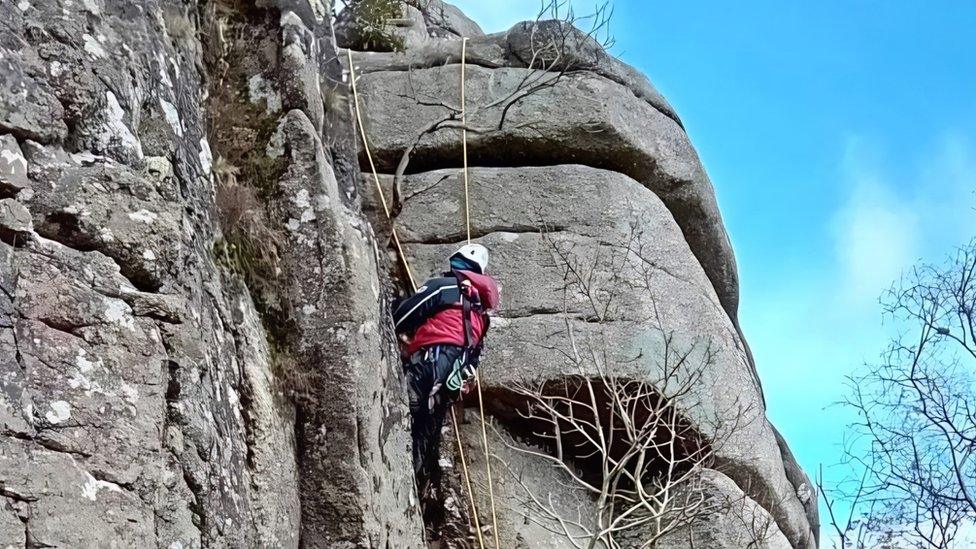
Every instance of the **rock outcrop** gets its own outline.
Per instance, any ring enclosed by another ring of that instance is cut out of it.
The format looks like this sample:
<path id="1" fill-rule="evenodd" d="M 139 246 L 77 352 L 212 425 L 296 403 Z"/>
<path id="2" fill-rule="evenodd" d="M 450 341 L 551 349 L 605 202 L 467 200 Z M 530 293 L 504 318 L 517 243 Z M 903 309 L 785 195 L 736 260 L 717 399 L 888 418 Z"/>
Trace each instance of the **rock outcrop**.
<path id="1" fill-rule="evenodd" d="M 0 545 L 19 547 L 422 547 L 428 545 L 410 461 L 407 406 L 387 310 L 403 283 L 370 180 L 356 133 L 343 46 L 356 47 L 354 21 L 338 17 L 320 0 L 151 0 L 24 0 L 0 3 Z M 406 47 L 404 52 L 353 51 L 366 130 L 388 194 L 397 197 L 395 220 L 416 273 L 436 272 L 446 253 L 464 239 L 457 104 L 461 37 L 468 38 L 467 96 L 473 237 L 493 249 L 492 266 L 505 294 L 482 368 L 493 450 L 498 458 L 499 537 L 505 547 L 564 547 L 542 524 L 527 525 L 516 509 L 530 487 L 570 513 L 594 509 L 588 495 L 566 489 L 563 473 L 517 448 L 535 448 L 518 424 L 515 384 L 562 380 L 577 374 L 558 352 L 573 334 L 610 344 L 614 373 L 654 383 L 663 343 L 651 319 L 689 348 L 708 343 L 709 366 L 681 409 L 706 437 L 723 441 L 700 480 L 710 501 L 736 501 L 742 511 L 674 532 L 663 547 L 686 547 L 689 534 L 715 547 L 738 547 L 762 525 L 762 547 L 815 547 L 816 495 L 783 439 L 766 420 L 760 385 L 736 319 L 738 292 L 735 261 L 709 180 L 674 110 L 643 75 L 555 22 L 526 23 L 490 36 L 452 5 L 436 0 L 406 7 L 392 29 Z M 565 266 L 555 249 L 591 265 L 595 298 L 567 290 Z M 477 487 L 487 482 L 471 413 L 461 431 Z M 468 512 L 457 484 L 452 502 L 443 502 L 455 536 L 463 539 Z M 536 55 L 537 39 L 559 35 L 572 38 L 562 56 Z M 731 412 L 743 425 L 726 438 L 712 421 Z M 511 102 L 503 98 L 527 82 L 540 88 Z M 451 444 L 443 461 L 458 483 Z M 613 294 L 612 306 L 593 308 Z"/>
<path id="2" fill-rule="evenodd" d="M 563 52 L 542 71 L 536 66 L 551 44 L 543 37 L 560 32 L 557 22 L 520 23 L 509 31 L 489 36 L 471 35 L 467 45 L 466 111 L 472 238 L 492 249 L 492 272 L 503 283 L 503 302 L 483 367 L 483 384 L 491 396 L 486 405 L 502 426 L 520 432 L 511 386 L 561 381 L 579 374 L 579 363 L 566 358 L 582 346 L 608 348 L 613 374 L 659 383 L 666 345 L 688 348 L 707 346 L 710 364 L 687 396 L 684 413 L 699 424 L 706 438 L 723 439 L 714 465 L 723 471 L 703 478 L 713 492 L 743 492 L 752 515 L 765 515 L 772 546 L 815 547 L 817 526 L 814 491 L 782 440 L 765 418 L 761 386 L 736 317 L 738 290 L 735 262 L 711 185 L 673 109 L 637 71 L 606 55 L 590 37 L 568 31 L 558 35 Z M 397 197 L 395 223 L 411 264 L 421 277 L 439 270 L 446 255 L 466 238 L 459 126 L 460 44 L 428 39 L 402 53 L 354 52 L 366 130 L 388 196 Z M 735 547 L 748 535 L 728 520 L 712 526 L 706 538 L 715 546 Z M 561 484 L 541 481 L 535 488 L 562 501 L 568 495 L 545 487 Z M 741 424 L 726 437 L 717 426 L 734 415 Z M 574 276 L 586 276 L 589 287 L 568 289 Z M 509 543 L 516 544 L 519 529 L 508 529 Z"/>
<path id="3" fill-rule="evenodd" d="M 357 212 L 349 123 L 328 11 L 321 2 L 155 2 L 35 0 L 0 4 L 0 376 L 0 483 L 3 505 L 0 542 L 10 546 L 252 547 L 421 546 L 424 539 L 410 473 L 405 404 L 385 333 L 385 285 L 377 271 L 370 227 Z M 246 286 L 248 261 L 231 242 L 237 228 L 218 222 L 235 205 L 221 183 L 228 175 L 267 204 L 244 203 L 243 219 L 262 218 L 282 240 L 266 243 L 278 260 L 270 292 Z"/>

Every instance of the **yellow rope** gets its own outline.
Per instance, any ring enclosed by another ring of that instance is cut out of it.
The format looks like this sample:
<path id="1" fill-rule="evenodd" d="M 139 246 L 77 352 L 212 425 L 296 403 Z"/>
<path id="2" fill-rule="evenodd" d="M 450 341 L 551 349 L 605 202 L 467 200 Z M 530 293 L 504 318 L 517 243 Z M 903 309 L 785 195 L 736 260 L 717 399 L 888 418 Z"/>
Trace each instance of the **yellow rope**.
<path id="1" fill-rule="evenodd" d="M 474 494 L 462 445 L 460 434 L 459 425 L 453 404 L 451 408 L 452 422 L 453 426 L 460 459 L 470 503 L 472 507 L 476 533 L 479 543 L 479 548 L 484 549 L 484 540 L 482 535 L 478 513 L 473 494 Z"/>
<path id="2" fill-rule="evenodd" d="M 465 217 L 465 222 L 467 241 L 470 245 L 471 239 L 469 187 L 466 129 L 465 89 L 466 53 L 466 46 L 467 38 L 462 38 L 461 73 L 460 90 L 463 170 Z M 492 522 L 492 531 L 496 549 L 501 549 L 499 541 L 491 466 L 490 452 L 486 426 L 480 377 L 476 369 L 475 374 L 475 383 L 477 391 L 484 452 Z"/>
<path id="3" fill-rule="evenodd" d="M 405 254 L 401 245 L 395 226 L 392 222 L 392 217 L 390 209 L 387 203 L 371 153 L 361 116 L 354 65 L 351 50 L 347 50 L 349 70 L 357 121 L 364 147 L 370 166 L 377 191 L 383 206 L 384 213 L 390 223 L 392 235 L 400 257 L 409 279 L 413 292 L 418 289 L 412 274 Z M 463 448 L 461 444 L 460 434 L 455 409 L 451 407 L 452 420 L 457 441 L 458 452 L 460 457 L 470 503 L 475 523 L 475 528 L 480 548 L 484 549 L 484 542 L 481 531 L 478 513 Z"/>
<path id="4" fill-rule="evenodd" d="M 470 213 L 468 165 L 466 133 L 465 83 L 466 53 L 466 46 L 467 38 L 462 38 L 461 73 L 460 92 L 461 114 L 462 147 L 463 167 L 464 196 L 465 210 L 465 222 L 467 238 L 467 244 L 471 243 Z"/>
<path id="5" fill-rule="evenodd" d="M 365 128 L 362 121 L 351 49 L 347 50 L 350 74 L 350 79 L 354 98 L 356 115 L 357 120 L 365 150 L 378 194 L 382 203 L 383 209 L 387 219 L 391 221 L 391 226 L 392 236 L 402 262 L 410 282 L 413 289 L 416 290 L 417 286 L 401 244 L 395 225 L 392 222 L 392 216 L 383 191 L 367 139 Z"/>

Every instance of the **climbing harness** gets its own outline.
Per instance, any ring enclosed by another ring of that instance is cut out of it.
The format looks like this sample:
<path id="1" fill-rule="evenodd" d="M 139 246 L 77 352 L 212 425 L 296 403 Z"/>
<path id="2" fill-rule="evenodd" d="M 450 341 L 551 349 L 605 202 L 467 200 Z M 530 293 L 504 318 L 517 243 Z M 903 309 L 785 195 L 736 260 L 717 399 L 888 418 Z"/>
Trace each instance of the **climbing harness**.
<path id="1" fill-rule="evenodd" d="M 351 86 L 360 134 L 378 195 L 382 203 L 384 214 L 390 223 L 391 235 L 413 291 L 417 291 L 417 286 L 404 251 L 386 199 L 372 155 L 362 119 L 357 88 L 354 63 L 351 50 L 347 50 Z M 452 405 L 451 412 L 458 452 L 461 463 L 479 547 L 484 549 L 485 545 L 481 530 L 478 512 L 469 471 L 460 435 L 456 412 Z M 465 222 L 468 243 L 471 239 L 469 206 L 466 135 L 465 122 L 464 90 L 467 38 L 462 38 L 461 72 L 462 148 L 464 170 Z M 479 399 L 479 407 L 486 464 L 494 539 L 496 549 L 500 547 L 498 540 L 497 523 L 490 465 L 490 453 L 488 445 L 479 375 L 475 369 L 474 377 Z"/>

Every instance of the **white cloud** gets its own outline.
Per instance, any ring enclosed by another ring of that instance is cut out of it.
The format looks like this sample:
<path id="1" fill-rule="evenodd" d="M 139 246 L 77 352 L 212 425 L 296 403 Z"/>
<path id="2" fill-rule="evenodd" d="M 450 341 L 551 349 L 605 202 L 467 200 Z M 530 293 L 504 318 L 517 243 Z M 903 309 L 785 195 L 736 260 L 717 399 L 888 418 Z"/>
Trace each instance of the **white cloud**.
<path id="1" fill-rule="evenodd" d="M 907 269 L 919 261 L 939 261 L 955 247 L 976 236 L 976 194 L 976 156 L 970 143 L 960 135 L 947 133 L 928 150 L 920 148 L 917 158 L 905 159 L 898 163 L 904 172 L 896 173 L 884 169 L 885 158 L 863 138 L 851 137 L 845 145 L 842 172 L 849 189 L 843 204 L 835 214 L 832 225 L 839 279 L 839 296 L 849 305 L 861 306 L 873 304 L 882 292 Z"/>
<path id="2" fill-rule="evenodd" d="M 931 154 L 925 155 L 924 164 L 920 170 L 920 191 L 926 199 L 920 200 L 926 222 L 942 228 L 942 237 L 954 239 L 955 245 L 976 235 L 976 173 L 976 153 L 971 142 L 959 133 L 948 133 L 942 137 Z"/>
<path id="3" fill-rule="evenodd" d="M 847 304 L 862 305 L 874 303 L 881 292 L 891 284 L 905 268 L 913 263 L 918 252 L 920 240 L 919 218 L 911 203 L 899 196 L 890 182 L 886 181 L 868 146 L 860 138 L 850 138 L 845 147 L 843 165 L 844 176 L 850 188 L 846 201 L 834 217 L 833 224 L 835 247 L 839 269 L 841 296 Z"/>

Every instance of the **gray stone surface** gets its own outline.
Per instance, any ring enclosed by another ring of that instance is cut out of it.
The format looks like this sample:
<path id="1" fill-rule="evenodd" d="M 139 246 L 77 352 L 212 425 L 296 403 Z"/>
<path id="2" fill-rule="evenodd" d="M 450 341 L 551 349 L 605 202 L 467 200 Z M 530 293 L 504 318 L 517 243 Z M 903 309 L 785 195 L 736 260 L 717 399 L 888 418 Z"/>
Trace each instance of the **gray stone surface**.
<path id="1" fill-rule="evenodd" d="M 44 184 L 36 185 L 30 199 L 24 201 L 34 212 L 36 229 L 40 234 L 81 249 L 97 249 L 116 260 L 127 278 L 141 288 L 155 290 L 162 286 L 164 279 L 174 277 L 181 252 L 179 184 L 170 161 L 164 157 L 147 157 L 139 170 L 103 157 L 80 154 L 69 154 L 59 149 L 28 143 L 26 147 L 33 177 Z"/>
<path id="2" fill-rule="evenodd" d="M 631 177 L 618 172 L 575 164 L 538 167 L 470 169 L 471 234 L 493 251 L 492 272 L 501 281 L 503 297 L 483 365 L 486 388 L 504 393 L 512 383 L 557 380 L 578 373 L 576 365 L 566 359 L 574 344 L 611 350 L 616 372 L 655 382 L 664 345 L 655 321 L 673 333 L 673 345 L 687 347 L 710 345 L 716 358 L 683 406 L 705 431 L 718 418 L 743 414 L 741 425 L 719 450 L 717 459 L 725 471 L 775 518 L 780 529 L 799 547 L 813 546 L 813 535 L 804 509 L 810 502 L 788 477 L 774 431 L 764 417 L 761 390 L 746 347 L 666 202 Z M 444 260 L 465 236 L 461 172 L 455 168 L 407 175 L 395 193 L 390 175 L 381 177 L 387 196 L 399 195 L 396 225 L 418 278 L 442 270 Z M 566 286 L 565 256 L 588 270 L 594 295 L 562 291 Z M 493 413 L 517 422 L 505 398 L 488 405 Z M 564 153 L 563 144 L 544 143 L 538 146 L 559 161 Z M 392 115 L 405 125 L 413 110 Z M 379 199 L 371 191 L 367 196 L 374 205 Z M 575 332 L 575 342 L 568 339 L 569 327 Z"/>
<path id="3" fill-rule="evenodd" d="M 588 70 L 624 86 L 633 94 L 681 125 L 680 118 L 671 106 L 643 73 L 605 52 L 596 41 L 578 29 L 569 29 L 552 21 L 518 23 L 507 31 L 487 35 L 473 34 L 466 47 L 466 63 L 489 68 L 510 67 L 527 68 L 536 56 L 534 52 L 545 48 L 548 43 L 540 38 L 536 28 L 551 29 L 555 26 L 561 30 L 549 38 L 561 44 L 560 63 L 550 58 L 550 65 L 573 70 Z M 461 46 L 457 41 L 431 40 L 401 52 L 353 51 L 353 59 L 359 74 L 382 71 L 402 71 L 460 63 Z"/>
<path id="4" fill-rule="evenodd" d="M 20 517 L 17 507 L 23 508 L 23 502 L 16 502 L 4 501 L 3 508 L 0 512 L 0 546 L 14 548 L 25 546 L 27 538 L 25 526 Z"/>
<path id="5" fill-rule="evenodd" d="M 289 317 L 288 332 L 280 335 L 307 384 L 306 395 L 298 399 L 298 483 L 302 509 L 301 537 L 306 547 L 417 547 L 423 544 L 423 528 L 413 484 L 404 388 L 400 382 L 397 356 L 390 350 L 385 308 L 380 306 L 382 291 L 371 228 L 342 192 L 335 166 L 344 150 L 334 145 L 330 148 L 320 137 L 327 113 L 321 113 L 322 89 L 340 84 L 319 79 L 338 75 L 327 73 L 316 78 L 318 56 L 335 56 L 334 44 L 320 35 L 328 31 L 318 27 L 310 28 L 286 12 L 279 20 L 287 47 L 278 60 L 284 70 L 272 75 L 272 85 L 282 90 L 283 115 L 264 153 L 285 165 L 277 184 L 274 221 L 284 232 L 280 266 L 287 276 L 283 291 Z M 328 136 L 333 143 L 342 139 L 342 134 Z M 331 108 L 349 104 L 336 102 Z M 423 19 L 413 18 L 422 27 Z"/>
<path id="6" fill-rule="evenodd" d="M 0 545 L 19 547 L 422 547 L 426 545 L 411 472 L 406 404 L 388 319 L 390 280 L 386 222 L 370 223 L 358 211 L 361 191 L 348 98 L 327 4 L 318 0 L 277 0 L 253 4 L 180 2 L 30 0 L 0 3 L 0 487 Z M 469 135 L 473 164 L 548 166 L 473 170 L 474 237 L 491 245 L 504 296 L 482 369 L 489 395 L 504 395 L 511 382 L 562 378 L 573 373 L 560 355 L 570 326 L 581 339 L 612 346 L 629 360 L 618 371 L 653 380 L 662 342 L 647 326 L 653 305 L 682 345 L 713 341 L 718 358 L 687 403 L 687 415 L 701 422 L 743 403 L 753 420 L 720 451 L 713 491 L 747 501 L 748 517 L 774 516 L 779 532 L 764 546 L 809 548 L 816 498 L 785 444 L 763 416 L 761 395 L 735 322 L 735 264 L 708 179 L 674 112 L 645 77 L 581 38 L 572 45 L 573 74 L 511 107 L 504 131 Z M 529 75 L 531 40 L 554 27 L 521 25 L 490 37 L 455 7 L 435 1 L 426 13 L 409 10 L 406 54 L 356 53 L 368 130 L 383 168 L 389 173 L 416 129 L 443 113 L 438 105 L 418 105 L 405 91 L 439 101 L 456 102 L 459 37 L 469 36 L 469 122 L 483 127 L 498 117 L 497 109 L 477 109 Z M 457 170 L 459 149 L 455 129 L 422 138 L 399 195 L 397 220 L 417 271 L 430 271 L 462 238 Z M 213 247 L 225 236 L 213 167 L 230 163 L 239 183 L 253 185 L 273 234 L 281 234 L 274 304 Z M 525 494 L 514 477 L 551 496 L 566 513 L 587 508 L 587 499 L 562 487 L 560 474 L 504 444 L 522 445 L 503 430 L 513 416 L 509 400 L 487 402 L 503 429 L 491 435 L 494 450 L 510 467 L 495 474 L 504 547 L 563 547 L 542 525 L 524 523 Z M 627 289 L 626 298 L 606 309 L 594 308 L 589 296 L 567 293 L 554 249 L 595 265 L 607 257 L 640 261 L 592 272 L 598 302 L 617 284 Z M 483 510 L 487 510 L 477 428 L 470 420 L 462 429 Z M 720 547 L 735 547 L 742 531 L 724 514 L 699 532 Z M 466 509 L 456 488 L 449 508 L 461 533 Z M 223 135 L 207 130 L 218 115 L 234 116 Z M 376 215 L 376 199 L 367 192 L 364 200 Z M 416 66 L 409 89 L 403 70 Z"/>
<path id="7" fill-rule="evenodd" d="M 30 237 L 33 230 L 31 214 L 22 204 L 13 199 L 0 199 L 0 239 L 13 243 L 19 239 L 22 242 Z"/>
<path id="8" fill-rule="evenodd" d="M 794 540 L 807 537 L 803 505 L 786 476 L 773 431 L 766 421 L 758 383 L 736 331 L 671 215 L 657 197 L 632 179 L 617 173 L 573 165 L 530 168 L 479 168 L 470 170 L 474 236 L 492 251 L 492 273 L 501 281 L 503 297 L 483 365 L 485 387 L 503 392 L 514 383 L 554 381 L 580 373 L 572 360 L 573 348 L 608 350 L 613 372 L 658 384 L 664 344 L 662 329 L 667 330 L 674 348 L 714 352 L 713 361 L 681 405 L 709 436 L 728 429 L 733 417 L 741 415 L 739 426 L 716 454 L 731 476 L 771 510 Z M 445 258 L 459 245 L 452 241 L 452 231 L 463 231 L 462 186 L 455 169 L 408 176 L 403 186 L 404 206 L 396 221 L 417 277 L 442 271 Z M 589 280 L 589 292 L 564 292 L 570 264 Z M 490 410 L 517 422 L 512 411 L 489 404 Z"/>
<path id="9" fill-rule="evenodd" d="M 9 134 L 0 136 L 0 192 L 14 194 L 29 186 L 29 181 L 27 177 L 27 163 L 15 137 Z"/>
<path id="10" fill-rule="evenodd" d="M 522 22 L 515 25 L 505 34 L 506 47 L 510 65 L 531 68 L 544 68 L 550 70 L 584 70 L 601 76 L 628 88 L 635 96 L 647 102 L 680 125 L 681 121 L 675 111 L 644 74 L 608 53 L 595 37 L 561 21 L 548 20 Z"/>
<path id="11" fill-rule="evenodd" d="M 300 111 L 288 112 L 278 129 L 289 153 L 288 167 L 279 184 L 283 194 L 282 213 L 288 232 L 288 245 L 282 256 L 284 266 L 295 278 L 288 301 L 302 306 L 294 311 L 293 354 L 309 371 L 310 395 L 301 402 L 303 437 L 299 457 L 303 512 L 303 538 L 309 547 L 416 547 L 423 543 L 423 531 L 413 487 L 405 395 L 399 376 L 397 360 L 381 336 L 385 319 L 378 304 L 380 296 L 375 254 L 370 227 L 342 205 L 335 176 L 310 120 Z"/>
<path id="12" fill-rule="evenodd" d="M 492 472 L 500 546 L 516 549 L 559 549 L 575 547 L 560 533 L 564 531 L 559 523 L 539 508 L 534 499 L 550 505 L 561 517 L 580 522 L 592 532 L 595 522 L 595 503 L 573 484 L 573 480 L 564 472 L 545 464 L 518 449 L 538 452 L 542 449 L 514 439 L 502 430 L 488 426 L 488 442 L 492 453 Z M 485 536 L 486 546 L 493 546 L 493 537 L 490 532 L 490 503 L 487 491 L 487 478 L 481 428 L 477 414 L 468 413 L 461 430 L 475 492 L 477 505 L 486 529 Z M 586 530 L 567 524 L 568 531 L 575 535 L 584 536 Z M 586 546 L 585 537 L 577 540 Z"/>
<path id="13" fill-rule="evenodd" d="M 751 499 L 729 478 L 718 471 L 707 469 L 701 474 L 700 487 L 696 487 L 705 498 L 703 504 L 707 511 L 693 524 L 668 534 L 659 542 L 659 546 L 671 549 L 692 549 L 700 547 L 719 549 L 790 549 L 792 545 L 777 526 L 775 521 L 761 506 Z"/>
<path id="14" fill-rule="evenodd" d="M 507 112 L 503 129 L 495 132 L 503 113 L 501 106 L 479 109 L 477 105 L 490 105 L 515 92 L 526 77 L 546 78 L 526 69 L 501 68 L 493 69 L 471 66 L 467 80 L 468 125 L 478 129 L 469 133 L 469 160 L 474 164 L 532 165 L 562 163 L 578 163 L 625 173 L 655 192 L 668 207 L 731 317 L 735 317 L 738 298 L 737 276 L 733 252 L 721 218 L 711 184 L 681 126 L 616 83 L 589 72 L 572 73 L 513 104 Z M 377 162 L 384 171 L 392 174 L 403 152 L 423 133 L 424 129 L 450 113 L 438 101 L 455 101 L 459 94 L 456 66 L 414 70 L 410 79 L 397 72 L 379 72 L 363 75 L 359 81 L 368 133 Z M 448 128 L 421 136 L 410 165 L 411 172 L 460 162 L 460 131 Z"/>
<path id="15" fill-rule="evenodd" d="M 217 234 L 211 147 L 204 128 L 208 110 L 227 106 L 206 104 L 208 70 L 198 38 L 196 3 L 67 2 L 40 0 L 0 4 L 0 197 L 2 201 L 0 253 L 0 482 L 4 487 L 0 517 L 0 542 L 14 546 L 129 547 L 298 546 L 301 526 L 295 407 L 283 389 L 279 361 L 262 319 L 240 279 L 215 264 L 211 251 Z M 297 29 L 293 21 L 327 25 L 319 3 L 298 2 L 290 19 L 281 14 L 281 33 L 270 38 L 283 41 L 281 70 L 300 92 L 284 87 L 281 95 L 292 105 L 296 95 L 317 96 L 306 106 L 319 127 L 325 126 L 317 70 L 321 32 Z M 262 21 L 267 14 L 259 11 L 246 15 Z M 370 513 L 382 515 L 382 506 L 370 506 Z"/>
<path id="16" fill-rule="evenodd" d="M 67 132 L 63 108 L 52 92 L 50 85 L 26 71 L 25 62 L 21 53 L 4 49 L 0 58 L 0 117 L 0 130 L 22 137 L 48 142 L 64 138 Z M 12 3 L 8 15 L 14 16 Z M 20 14 L 16 14 L 14 21 L 20 20 Z"/>
<path id="17" fill-rule="evenodd" d="M 17 252 L 0 243 L 14 272 L 2 277 L 13 284 L 3 289 L 12 297 L 15 308 L 8 337 L 1 338 L 3 383 L 3 421 L 5 432 L 0 452 L 5 458 L 0 474 L 6 497 L 26 504 L 29 542 L 41 546 L 91 546 L 115 543 L 138 545 L 155 542 L 152 492 L 160 487 L 163 475 L 160 430 L 165 421 L 166 355 L 159 328 L 153 320 L 135 315 L 124 294 L 137 293 L 118 273 L 117 266 L 99 253 L 84 254 L 38 237 Z"/>
<path id="18" fill-rule="evenodd" d="M 424 15 L 430 35 L 435 37 L 446 38 L 458 38 L 462 37 L 475 38 L 484 36 L 484 32 L 476 22 L 469 18 L 458 8 L 452 4 L 438 0 L 427 0 Z"/>

